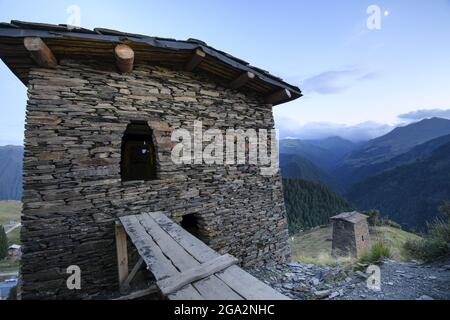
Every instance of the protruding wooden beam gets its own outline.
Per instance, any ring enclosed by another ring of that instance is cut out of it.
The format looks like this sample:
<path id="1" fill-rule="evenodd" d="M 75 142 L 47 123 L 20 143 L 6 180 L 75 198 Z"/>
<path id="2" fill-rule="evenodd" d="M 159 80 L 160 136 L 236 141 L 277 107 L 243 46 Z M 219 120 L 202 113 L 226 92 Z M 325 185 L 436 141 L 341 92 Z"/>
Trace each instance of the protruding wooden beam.
<path id="1" fill-rule="evenodd" d="M 128 277 L 128 265 L 127 242 L 127 235 L 121 223 L 116 222 L 115 226 L 115 230 L 116 248 L 118 268 L 119 283 L 120 287 Z"/>
<path id="2" fill-rule="evenodd" d="M 265 98 L 265 102 L 268 104 L 276 104 L 283 101 L 290 99 L 292 96 L 291 92 L 287 89 L 284 89 L 277 91 L 269 95 Z"/>
<path id="3" fill-rule="evenodd" d="M 238 77 L 229 84 L 229 87 L 233 89 L 237 89 L 240 87 L 244 86 L 246 83 L 255 78 L 255 74 L 251 72 L 245 72 Z"/>
<path id="4" fill-rule="evenodd" d="M 49 48 L 41 38 L 37 37 L 24 37 L 24 46 L 30 54 L 31 58 L 35 61 L 35 63 L 41 67 L 48 68 L 55 68 L 58 64 L 57 60 Z"/>
<path id="5" fill-rule="evenodd" d="M 185 70 L 190 72 L 194 70 L 202 61 L 206 56 L 206 53 L 204 52 L 200 49 L 196 49 L 190 60 L 186 63 L 185 68 Z"/>
<path id="6" fill-rule="evenodd" d="M 132 48 L 127 45 L 123 44 L 118 44 L 115 48 L 115 52 L 116 64 L 119 70 L 124 73 L 128 73 L 132 72 L 133 68 L 134 60 L 134 52 Z"/>

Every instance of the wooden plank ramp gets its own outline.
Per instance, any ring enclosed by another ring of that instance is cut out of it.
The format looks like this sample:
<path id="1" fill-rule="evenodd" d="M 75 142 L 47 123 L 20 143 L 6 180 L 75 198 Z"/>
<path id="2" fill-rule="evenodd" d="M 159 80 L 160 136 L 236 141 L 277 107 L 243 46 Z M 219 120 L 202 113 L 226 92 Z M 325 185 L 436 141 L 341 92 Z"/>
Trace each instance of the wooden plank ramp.
<path id="1" fill-rule="evenodd" d="M 126 232 L 137 249 L 148 269 L 154 276 L 156 280 L 156 285 L 161 293 L 171 300 L 287 300 L 288 298 L 251 275 L 236 265 L 238 260 L 229 254 L 221 255 L 168 218 L 162 211 L 125 216 L 119 218 Z"/>

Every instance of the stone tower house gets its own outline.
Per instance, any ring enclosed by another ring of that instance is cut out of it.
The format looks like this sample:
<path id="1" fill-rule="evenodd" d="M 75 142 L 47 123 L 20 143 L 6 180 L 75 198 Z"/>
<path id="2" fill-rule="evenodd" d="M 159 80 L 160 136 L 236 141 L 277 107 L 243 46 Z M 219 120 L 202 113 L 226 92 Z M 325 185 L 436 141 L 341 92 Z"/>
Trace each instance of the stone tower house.
<path id="1" fill-rule="evenodd" d="M 49 25 L 13 21 L 0 24 L 0 58 L 28 88 L 25 141 L 23 210 L 21 284 L 22 298 L 84 298 L 101 297 L 101 293 L 118 290 L 117 267 L 114 237 L 114 225 L 119 216 L 152 211 L 163 211 L 221 253 L 229 253 L 239 258 L 243 267 L 288 259 L 290 255 L 287 226 L 280 174 L 264 177 L 256 165 L 244 164 L 236 165 L 176 164 L 171 160 L 172 130 L 179 128 L 191 128 L 194 121 L 201 120 L 205 129 L 273 129 L 272 106 L 301 97 L 300 90 L 263 70 L 194 39 L 183 41 L 150 37 L 105 29 L 69 29 L 64 25 Z M 78 265 L 82 271 L 81 290 L 67 290 L 67 267 Z"/>
<path id="2" fill-rule="evenodd" d="M 353 212 L 345 212 L 335 216 L 331 217 L 333 233 L 332 234 L 332 256 L 347 256 L 360 257 L 363 252 L 370 247 L 370 238 L 367 220 L 368 216 L 362 214 L 355 211 Z"/>

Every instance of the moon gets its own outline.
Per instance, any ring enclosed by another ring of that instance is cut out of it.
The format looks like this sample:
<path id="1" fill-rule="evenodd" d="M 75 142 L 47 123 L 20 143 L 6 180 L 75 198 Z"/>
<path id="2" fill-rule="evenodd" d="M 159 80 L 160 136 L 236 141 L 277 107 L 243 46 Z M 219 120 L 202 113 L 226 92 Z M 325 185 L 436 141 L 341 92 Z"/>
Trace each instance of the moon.
<path id="1" fill-rule="evenodd" d="M 387 16 L 389 15 L 389 11 L 385 10 L 387 11 L 384 11 L 384 15 Z"/>

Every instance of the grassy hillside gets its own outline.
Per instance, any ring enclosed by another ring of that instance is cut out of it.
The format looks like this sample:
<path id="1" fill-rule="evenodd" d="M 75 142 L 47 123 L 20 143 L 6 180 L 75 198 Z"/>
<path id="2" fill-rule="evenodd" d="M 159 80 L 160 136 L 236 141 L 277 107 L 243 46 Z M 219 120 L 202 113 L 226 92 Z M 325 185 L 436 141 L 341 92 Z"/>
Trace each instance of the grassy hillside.
<path id="1" fill-rule="evenodd" d="M 331 226 L 317 228 L 295 235 L 291 239 L 292 260 L 310 263 L 325 264 L 333 264 L 339 262 L 350 262 L 351 258 L 342 258 L 336 259 L 331 257 L 332 241 L 332 229 Z M 403 250 L 403 244 L 408 240 L 421 239 L 417 235 L 395 228 L 384 226 L 370 228 L 371 239 L 372 243 L 379 239 L 384 241 L 390 248 L 393 255 L 393 259 L 400 260 L 405 260 L 407 259 Z"/>
<path id="2" fill-rule="evenodd" d="M 10 200 L 12 201 L 0 201 L 0 224 L 5 225 L 6 225 L 12 220 L 16 220 L 14 221 L 20 222 L 21 209 L 22 205 L 20 201 L 16 201 Z"/>
<path id="3" fill-rule="evenodd" d="M 17 201 L 0 201 L 0 224 L 4 225 L 6 231 L 12 227 L 13 225 L 10 224 L 10 221 L 15 221 L 16 223 L 20 223 L 21 208 L 22 206 L 21 202 Z M 8 233 L 9 244 L 20 244 L 20 227 Z"/>
<path id="4" fill-rule="evenodd" d="M 4 225 L 6 231 L 10 229 L 13 225 L 10 224 L 10 221 L 20 222 L 22 203 L 18 201 L 0 201 L 0 224 Z M 0 260 L 0 273 L 3 272 L 17 271 L 19 267 L 19 261 L 13 261 L 7 258 L 7 259 Z M 9 245 L 14 244 L 20 244 L 20 227 L 7 234 L 8 240 Z"/>

